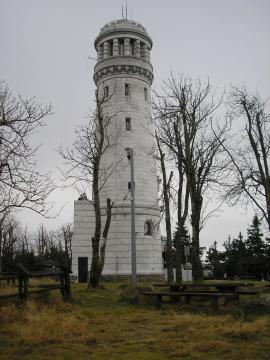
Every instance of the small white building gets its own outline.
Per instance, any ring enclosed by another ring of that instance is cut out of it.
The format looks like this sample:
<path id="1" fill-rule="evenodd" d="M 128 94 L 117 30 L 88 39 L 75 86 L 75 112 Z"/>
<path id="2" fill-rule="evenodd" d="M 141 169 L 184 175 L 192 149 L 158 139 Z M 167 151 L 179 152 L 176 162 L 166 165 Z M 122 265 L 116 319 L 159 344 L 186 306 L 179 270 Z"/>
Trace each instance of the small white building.
<path id="1" fill-rule="evenodd" d="M 153 79 L 153 68 L 150 61 L 150 54 L 152 47 L 152 41 L 144 27 L 135 21 L 123 19 L 105 24 L 94 42 L 98 57 L 94 72 L 94 78 L 99 94 L 105 94 L 108 98 L 106 105 L 106 114 L 112 118 L 110 130 L 113 135 L 117 134 L 117 141 L 103 157 L 102 162 L 103 167 L 111 172 L 100 193 L 102 208 L 105 215 L 106 201 L 108 197 L 114 202 L 111 224 L 106 249 L 106 257 L 103 275 L 117 276 L 131 274 L 131 225 L 130 184 L 130 165 L 125 153 L 125 148 L 132 148 L 134 157 L 136 247 L 137 269 L 137 275 L 163 275 L 161 238 L 158 225 L 160 216 L 160 210 L 158 204 L 157 174 L 154 161 L 151 155 L 151 151 L 154 143 L 151 119 L 151 86 Z M 91 264 L 91 240 L 94 229 L 94 213 L 91 203 L 87 200 L 77 200 L 74 204 L 74 231 L 72 269 L 79 281 L 85 281 Z M 115 165 L 112 172 L 110 165 Z"/>

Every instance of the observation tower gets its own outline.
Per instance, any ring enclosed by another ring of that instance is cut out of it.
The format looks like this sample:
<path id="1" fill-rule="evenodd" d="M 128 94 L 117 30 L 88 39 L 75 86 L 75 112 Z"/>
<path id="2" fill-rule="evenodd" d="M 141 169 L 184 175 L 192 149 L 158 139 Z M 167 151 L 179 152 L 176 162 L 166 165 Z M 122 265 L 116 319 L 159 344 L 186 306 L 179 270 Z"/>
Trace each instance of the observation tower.
<path id="1" fill-rule="evenodd" d="M 104 97 L 103 113 L 110 118 L 109 131 L 116 140 L 102 158 L 102 164 L 105 182 L 100 192 L 100 198 L 103 212 L 105 216 L 106 199 L 110 198 L 114 203 L 110 228 L 107 241 L 105 263 L 103 275 L 121 276 L 131 274 L 131 165 L 127 157 L 127 149 L 132 149 L 134 168 L 134 186 L 135 196 L 134 200 L 136 257 L 137 275 L 159 275 L 163 274 L 161 239 L 159 229 L 160 210 L 158 203 L 158 193 L 157 174 L 154 160 L 151 154 L 154 145 L 153 130 L 151 119 L 151 85 L 153 81 L 153 69 L 150 59 L 152 41 L 145 28 L 140 24 L 132 20 L 122 19 L 107 23 L 101 29 L 95 41 L 94 45 L 97 52 L 97 62 L 94 69 L 94 78 L 99 97 Z M 76 200 L 74 208 L 73 273 L 78 276 L 80 282 L 83 278 L 82 273 L 91 268 L 91 240 L 94 230 L 94 213 L 89 200 Z"/>

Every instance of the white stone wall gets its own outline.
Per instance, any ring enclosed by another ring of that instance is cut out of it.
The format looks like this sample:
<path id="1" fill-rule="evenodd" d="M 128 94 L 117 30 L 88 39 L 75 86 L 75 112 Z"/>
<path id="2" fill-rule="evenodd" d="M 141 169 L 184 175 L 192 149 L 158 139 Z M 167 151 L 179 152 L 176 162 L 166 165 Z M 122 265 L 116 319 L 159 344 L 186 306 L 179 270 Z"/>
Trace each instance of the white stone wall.
<path id="1" fill-rule="evenodd" d="M 87 200 L 78 200 L 74 202 L 74 221 L 72 249 L 72 270 L 74 276 L 78 277 L 78 257 L 88 257 L 88 268 L 90 271 L 92 250 L 91 243 L 91 239 L 93 232 L 95 221 L 93 205 Z"/>
<path id="2" fill-rule="evenodd" d="M 119 207 L 113 209 L 111 225 L 108 237 L 106 252 L 105 263 L 103 275 L 129 275 L 131 272 L 131 242 L 130 207 L 123 208 Z M 161 251 L 161 244 L 159 240 L 159 231 L 154 229 L 153 235 L 144 235 L 144 222 L 147 220 L 153 220 L 153 222 L 158 219 L 159 214 L 157 210 L 150 210 L 147 208 L 141 208 L 136 207 L 135 215 L 136 223 L 136 240 L 137 274 L 161 274 L 162 270 Z M 88 257 L 88 269 L 90 272 L 92 251 L 91 244 L 91 240 L 94 230 L 94 210 L 92 204 L 87 200 L 79 200 L 74 202 L 74 239 L 72 249 L 72 268 L 74 276 L 78 276 L 78 257 Z M 105 218 L 103 215 L 103 225 Z"/>
<path id="3" fill-rule="evenodd" d="M 153 140 L 151 118 L 151 107 L 149 101 L 145 101 L 144 96 L 144 88 L 146 88 L 150 95 L 150 86 L 144 80 L 125 75 L 127 76 L 115 79 L 114 77 L 110 78 L 99 84 L 98 88 L 101 94 L 103 91 L 103 87 L 108 86 L 113 95 L 106 104 L 106 110 L 104 110 L 111 119 L 111 133 L 117 136 L 117 144 L 104 154 L 102 161 L 102 166 L 110 173 L 112 169 L 110 165 L 119 163 L 116 170 L 110 176 L 101 192 L 101 200 L 104 204 L 108 196 L 117 203 L 125 201 L 129 203 L 128 181 L 130 181 L 130 167 L 126 155 L 125 148 L 133 148 L 134 156 L 134 168 L 136 199 L 136 203 L 147 204 L 152 207 L 157 201 L 157 181 L 155 163 L 150 153 L 153 146 Z M 130 86 L 131 95 L 127 97 L 124 94 L 125 85 L 127 82 Z M 131 118 L 131 130 L 126 131 L 126 118 Z"/>

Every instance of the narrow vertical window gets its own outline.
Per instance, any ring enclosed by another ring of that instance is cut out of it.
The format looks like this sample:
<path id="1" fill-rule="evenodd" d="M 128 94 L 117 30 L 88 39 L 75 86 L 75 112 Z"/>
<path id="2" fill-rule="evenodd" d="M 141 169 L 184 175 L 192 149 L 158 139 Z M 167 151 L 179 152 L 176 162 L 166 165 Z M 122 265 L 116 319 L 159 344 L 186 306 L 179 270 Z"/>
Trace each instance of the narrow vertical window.
<path id="1" fill-rule="evenodd" d="M 112 39 L 109 43 L 109 55 L 112 56 L 113 56 L 113 43 Z"/>
<path id="2" fill-rule="evenodd" d="M 119 42 L 119 55 L 123 55 L 124 53 L 124 39 L 120 39 Z"/>
<path id="3" fill-rule="evenodd" d="M 135 40 L 131 39 L 130 44 L 130 55 L 134 55 L 134 41 Z"/>
<path id="4" fill-rule="evenodd" d="M 128 191 L 131 192 L 131 182 L 128 182 Z M 134 183 L 134 190 L 135 188 L 135 181 Z"/>
<path id="5" fill-rule="evenodd" d="M 131 119 L 130 118 L 126 118 L 125 120 L 126 126 L 126 131 L 132 130 L 131 129 Z"/>
<path id="6" fill-rule="evenodd" d="M 148 93 L 147 88 L 144 88 L 144 95 L 145 101 L 148 101 Z"/>
<path id="7" fill-rule="evenodd" d="M 152 222 L 151 220 L 147 220 L 144 224 L 144 234 L 147 235 L 152 235 L 153 229 Z"/>
<path id="8" fill-rule="evenodd" d="M 104 91 L 104 97 L 107 98 L 109 97 L 109 86 L 105 86 Z"/>
<path id="9" fill-rule="evenodd" d="M 125 96 L 130 96 L 130 84 L 126 83 L 125 84 Z"/>

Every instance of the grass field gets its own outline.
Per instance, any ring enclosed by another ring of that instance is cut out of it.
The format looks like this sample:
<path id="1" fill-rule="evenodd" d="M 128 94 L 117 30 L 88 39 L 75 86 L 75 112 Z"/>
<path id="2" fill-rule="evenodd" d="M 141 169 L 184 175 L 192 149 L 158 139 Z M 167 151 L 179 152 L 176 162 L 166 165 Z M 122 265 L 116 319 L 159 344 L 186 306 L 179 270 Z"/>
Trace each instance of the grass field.
<path id="1" fill-rule="evenodd" d="M 128 300 L 132 297 L 126 283 L 106 283 L 97 290 L 87 290 L 85 284 L 74 284 L 72 288 L 74 303 L 70 304 L 63 303 L 57 291 L 41 298 L 34 297 L 24 306 L 18 307 L 14 304 L 6 303 L 0 306 L 0 359 L 38 360 L 43 359 L 113 359 L 139 360 L 144 359 L 154 360 L 165 359 L 186 359 L 221 360 L 225 359 L 258 360 L 270 358 L 270 314 L 269 307 L 260 304 L 257 297 L 249 297 L 244 299 L 240 305 L 230 304 L 225 307 L 221 305 L 218 313 L 213 314 L 208 301 L 200 303 L 193 301 L 190 305 L 178 304 L 165 304 L 161 310 L 156 309 L 149 303 L 145 303 L 141 298 L 136 305 Z"/>

